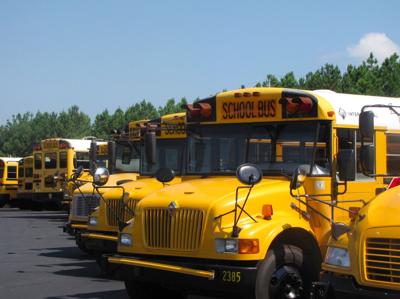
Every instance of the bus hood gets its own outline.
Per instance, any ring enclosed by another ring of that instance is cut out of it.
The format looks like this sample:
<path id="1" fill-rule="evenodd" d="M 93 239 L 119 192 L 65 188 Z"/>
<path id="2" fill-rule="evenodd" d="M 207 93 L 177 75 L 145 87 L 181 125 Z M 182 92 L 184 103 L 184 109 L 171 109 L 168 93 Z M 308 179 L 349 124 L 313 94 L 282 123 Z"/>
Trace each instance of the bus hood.
<path id="1" fill-rule="evenodd" d="M 214 177 L 203 179 L 196 179 L 173 186 L 166 187 L 151 194 L 142 200 L 138 207 L 139 209 L 160 208 L 167 208 L 173 202 L 177 208 L 200 209 L 206 212 L 210 212 L 214 217 L 232 210 L 235 205 L 235 195 L 237 187 L 244 186 L 234 177 Z M 276 204 L 284 199 L 283 195 L 290 199 L 289 190 L 289 180 L 280 178 L 264 178 L 261 182 L 253 187 L 246 206 L 246 211 L 252 215 L 261 214 L 262 204 Z M 238 203 L 242 206 L 249 189 L 242 187 L 239 191 L 239 198 Z M 273 194 L 275 196 L 268 196 Z"/>
<path id="2" fill-rule="evenodd" d="M 111 174 L 105 186 L 107 187 L 109 186 L 113 186 L 117 185 L 118 182 L 123 182 L 121 181 L 129 182 L 136 181 L 138 174 L 136 173 L 119 173 L 115 174 Z M 80 195 L 81 193 L 86 194 L 90 193 L 91 195 L 93 192 L 93 186 L 91 182 L 87 183 L 86 183 L 78 188 L 80 189 L 75 189 L 74 194 L 75 195 Z M 107 188 L 100 188 L 99 191 L 103 194 L 107 192 Z"/>
<path id="3" fill-rule="evenodd" d="M 374 200 L 370 201 L 368 205 L 360 211 L 360 214 L 364 216 L 364 219 L 360 220 L 360 224 L 365 225 L 369 227 L 374 227 L 395 226 L 400 227 L 400 221 L 399 217 L 400 213 L 400 186 L 385 191 L 377 196 Z"/>
<path id="4" fill-rule="evenodd" d="M 136 181 L 132 180 L 124 182 L 124 180 L 120 180 L 118 185 L 123 188 L 123 192 L 121 188 L 111 188 L 106 191 L 103 196 L 106 199 L 110 199 L 121 198 L 122 192 L 129 193 L 129 199 L 140 200 L 144 197 L 151 193 L 164 187 L 163 183 L 159 182 L 154 178 L 144 178 Z M 167 184 L 176 184 L 181 182 L 181 177 L 177 177 Z M 113 184 L 114 186 L 117 184 Z"/>

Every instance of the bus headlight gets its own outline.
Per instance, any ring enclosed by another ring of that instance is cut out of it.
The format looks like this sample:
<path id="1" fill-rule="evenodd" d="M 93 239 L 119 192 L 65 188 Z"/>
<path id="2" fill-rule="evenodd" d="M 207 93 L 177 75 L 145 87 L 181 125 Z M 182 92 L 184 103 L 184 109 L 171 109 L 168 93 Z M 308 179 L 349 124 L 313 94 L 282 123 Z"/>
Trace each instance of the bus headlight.
<path id="1" fill-rule="evenodd" d="M 216 252 L 219 253 L 228 253 L 249 254 L 255 254 L 259 253 L 259 240 L 257 239 L 224 239 L 220 238 L 222 239 L 216 239 L 215 242 Z"/>
<path id="2" fill-rule="evenodd" d="M 89 217 L 89 225 L 96 226 L 98 223 L 97 217 Z"/>
<path id="3" fill-rule="evenodd" d="M 327 254 L 326 252 L 325 259 L 325 263 L 328 264 L 341 267 L 348 268 L 350 267 L 350 260 L 348 250 L 343 248 L 332 247 L 328 247 Z"/>
<path id="4" fill-rule="evenodd" d="M 132 244 L 132 238 L 130 234 L 124 233 L 122 234 L 120 234 L 120 239 L 119 241 L 120 245 L 127 246 L 131 246 Z"/>
<path id="5" fill-rule="evenodd" d="M 219 253 L 237 253 L 238 251 L 238 240 L 236 239 L 217 239 L 215 240 L 216 252 Z"/>

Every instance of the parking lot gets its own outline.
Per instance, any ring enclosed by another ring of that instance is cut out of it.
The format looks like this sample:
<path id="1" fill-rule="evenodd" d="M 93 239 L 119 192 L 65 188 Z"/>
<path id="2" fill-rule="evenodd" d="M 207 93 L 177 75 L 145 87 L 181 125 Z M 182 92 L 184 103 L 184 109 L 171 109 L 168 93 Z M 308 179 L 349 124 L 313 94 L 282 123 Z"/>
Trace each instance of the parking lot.
<path id="1" fill-rule="evenodd" d="M 77 248 L 74 239 L 67 234 L 62 232 L 62 226 L 67 218 L 67 214 L 62 212 L 45 211 L 41 212 L 25 211 L 14 209 L 1 208 L 0 214 L 0 298 L 26 298 L 33 299 L 38 298 L 59 299 L 78 298 L 91 299 L 114 298 L 128 299 L 123 282 L 110 279 L 101 275 L 96 262 Z M 205 297 L 189 297 L 199 299 Z"/>
<path id="2" fill-rule="evenodd" d="M 47 298 L 51 299 L 82 298 L 127 298 L 123 282 L 111 280 L 101 276 L 96 263 L 76 247 L 73 238 L 62 232 L 62 225 L 68 216 L 62 212 L 43 212 L 21 211 L 17 209 L 0 209 L 0 265 L 0 298 Z"/>

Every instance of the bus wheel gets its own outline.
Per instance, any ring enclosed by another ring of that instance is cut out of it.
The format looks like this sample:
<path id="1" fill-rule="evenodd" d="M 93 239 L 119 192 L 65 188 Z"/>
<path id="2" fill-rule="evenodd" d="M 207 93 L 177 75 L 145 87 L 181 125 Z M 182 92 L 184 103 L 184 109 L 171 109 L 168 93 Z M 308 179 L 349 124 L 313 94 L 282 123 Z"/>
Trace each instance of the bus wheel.
<path id="1" fill-rule="evenodd" d="M 308 298 L 312 281 L 318 281 L 319 267 L 312 258 L 304 254 L 303 250 L 298 247 L 292 245 L 282 244 L 269 250 L 265 259 L 259 264 L 257 273 L 255 294 L 257 299 L 287 299 Z"/>
<path id="2" fill-rule="evenodd" d="M 7 204 L 9 200 L 7 196 L 1 196 L 0 194 L 0 208 L 2 208 Z"/>
<path id="3" fill-rule="evenodd" d="M 153 284 L 145 283 L 133 280 L 129 280 L 125 282 L 126 291 L 131 299 L 151 299 L 155 298 L 176 299 L 185 299 L 186 295 L 183 293 L 178 291 L 172 290 Z"/>

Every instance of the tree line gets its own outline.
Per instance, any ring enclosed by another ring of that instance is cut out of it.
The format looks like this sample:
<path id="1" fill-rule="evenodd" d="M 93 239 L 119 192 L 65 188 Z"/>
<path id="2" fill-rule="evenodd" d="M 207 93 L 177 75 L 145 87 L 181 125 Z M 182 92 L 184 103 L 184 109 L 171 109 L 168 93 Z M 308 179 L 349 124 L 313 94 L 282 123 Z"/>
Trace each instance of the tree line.
<path id="1" fill-rule="evenodd" d="M 169 98 L 164 106 L 156 108 L 151 102 L 144 100 L 129 107 L 125 111 L 119 108 L 111 114 L 107 109 L 96 115 L 93 121 L 75 105 L 66 110 L 59 113 L 51 112 L 39 112 L 35 114 L 28 112 L 15 115 L 3 125 L 0 126 L 0 156 L 25 156 L 31 154 L 33 145 L 43 139 L 55 137 L 74 138 L 81 138 L 87 136 L 95 136 L 106 140 L 112 129 L 121 128 L 131 120 L 152 119 L 168 114 L 183 111 L 182 106 L 187 103 L 186 98 L 182 98 L 179 102 Z M 292 71 L 279 78 L 269 73 L 264 80 L 257 83 L 255 87 L 277 87 L 296 88 L 309 90 L 322 89 L 328 89 L 338 92 L 357 94 L 364 94 L 380 96 L 400 97 L 400 60 L 398 55 L 394 54 L 386 59 L 381 64 L 372 54 L 358 66 L 349 64 L 343 74 L 338 66 L 326 64 L 317 70 L 297 79 Z"/>

